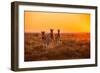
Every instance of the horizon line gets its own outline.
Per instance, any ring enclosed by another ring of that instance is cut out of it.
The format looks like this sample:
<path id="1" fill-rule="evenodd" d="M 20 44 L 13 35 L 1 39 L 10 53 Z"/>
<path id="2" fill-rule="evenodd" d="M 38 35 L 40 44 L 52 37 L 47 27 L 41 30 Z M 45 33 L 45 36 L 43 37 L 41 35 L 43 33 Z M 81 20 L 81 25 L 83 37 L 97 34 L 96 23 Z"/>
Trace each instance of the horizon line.
<path id="1" fill-rule="evenodd" d="M 89 32 L 59 32 L 62 33 L 91 33 Z M 42 33 L 40 32 L 23 32 L 26 33 Z M 44 32 L 47 33 L 51 33 L 49 32 Z M 59 33 L 57 32 L 52 32 L 55 33 Z"/>

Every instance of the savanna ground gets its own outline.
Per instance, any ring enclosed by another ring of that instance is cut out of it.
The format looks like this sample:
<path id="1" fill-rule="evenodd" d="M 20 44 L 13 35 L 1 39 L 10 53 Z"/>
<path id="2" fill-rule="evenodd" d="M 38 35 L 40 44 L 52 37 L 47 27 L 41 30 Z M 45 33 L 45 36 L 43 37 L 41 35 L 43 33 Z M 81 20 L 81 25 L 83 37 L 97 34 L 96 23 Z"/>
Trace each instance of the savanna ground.
<path id="1" fill-rule="evenodd" d="M 44 48 L 42 44 L 41 35 L 41 33 L 25 33 L 24 36 L 25 34 L 25 39 L 24 37 L 25 42 L 23 43 L 25 44 L 24 48 L 25 46 L 24 51 L 24 61 L 37 61 L 52 60 L 62 60 L 67 59 L 65 60 L 70 59 L 83 59 L 90 58 L 90 33 L 63 33 L 59 34 L 61 35 L 61 44 L 59 44 L 59 45 L 52 48 Z"/>

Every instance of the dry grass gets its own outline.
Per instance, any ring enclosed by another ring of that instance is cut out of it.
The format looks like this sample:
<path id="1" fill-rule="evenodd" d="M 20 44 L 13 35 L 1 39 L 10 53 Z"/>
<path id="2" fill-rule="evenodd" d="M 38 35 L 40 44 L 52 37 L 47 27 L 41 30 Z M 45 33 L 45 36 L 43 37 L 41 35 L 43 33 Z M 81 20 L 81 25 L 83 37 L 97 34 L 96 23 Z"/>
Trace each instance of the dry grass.
<path id="1" fill-rule="evenodd" d="M 81 33 L 83 34 L 79 33 L 73 33 L 75 34 L 71 33 L 65 33 L 61 34 L 61 44 L 58 45 L 53 47 L 54 48 L 44 48 L 42 44 L 41 35 L 38 33 L 25 33 L 25 50 L 24 55 L 25 53 L 24 60 L 27 61 L 35 61 L 50 60 L 57 60 L 72 59 L 79 59 L 90 58 L 90 37 L 89 35 L 91 34 L 87 33 Z"/>

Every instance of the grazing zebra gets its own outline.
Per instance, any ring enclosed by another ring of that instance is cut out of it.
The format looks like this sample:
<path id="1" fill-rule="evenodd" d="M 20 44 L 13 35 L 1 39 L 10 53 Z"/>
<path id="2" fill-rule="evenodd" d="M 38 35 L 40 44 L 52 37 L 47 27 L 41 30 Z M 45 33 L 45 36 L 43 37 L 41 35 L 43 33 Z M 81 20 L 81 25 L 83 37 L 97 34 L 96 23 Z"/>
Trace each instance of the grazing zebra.
<path id="1" fill-rule="evenodd" d="M 60 30 L 58 28 L 58 32 L 56 36 L 57 37 L 54 37 L 53 30 L 54 29 L 50 29 L 50 34 L 45 34 L 44 30 L 42 33 L 42 39 L 43 47 L 46 48 L 54 48 L 54 47 L 59 45 L 60 43 L 61 45 L 60 34 Z"/>
<path id="2" fill-rule="evenodd" d="M 45 32 L 42 32 L 42 38 L 43 48 L 47 48 L 49 44 L 50 40 L 50 36 L 47 34 L 46 36 Z"/>

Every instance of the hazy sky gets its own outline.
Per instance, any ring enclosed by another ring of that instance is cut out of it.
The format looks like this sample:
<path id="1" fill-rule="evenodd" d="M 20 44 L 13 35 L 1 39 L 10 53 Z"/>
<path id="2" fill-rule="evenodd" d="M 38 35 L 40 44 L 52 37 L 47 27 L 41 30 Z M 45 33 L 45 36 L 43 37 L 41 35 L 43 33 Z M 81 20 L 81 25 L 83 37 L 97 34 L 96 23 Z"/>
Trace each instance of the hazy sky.
<path id="1" fill-rule="evenodd" d="M 60 29 L 60 31 L 65 33 L 65 32 L 69 33 L 67 32 L 90 32 L 90 14 L 82 14 L 68 13 L 58 13 L 44 12 L 35 12 L 25 11 L 25 22 L 24 20 L 25 24 L 25 32 L 42 32 L 40 31 L 50 32 L 50 29 L 54 29 L 54 32 L 57 32 L 57 29 Z"/>

